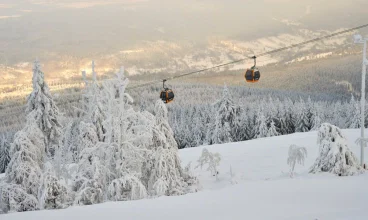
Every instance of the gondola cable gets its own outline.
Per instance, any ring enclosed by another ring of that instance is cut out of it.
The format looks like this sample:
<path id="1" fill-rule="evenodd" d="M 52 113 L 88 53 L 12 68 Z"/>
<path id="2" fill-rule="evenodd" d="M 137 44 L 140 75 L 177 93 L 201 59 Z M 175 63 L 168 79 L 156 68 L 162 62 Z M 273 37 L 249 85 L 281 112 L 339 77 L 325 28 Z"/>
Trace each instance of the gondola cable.
<path id="1" fill-rule="evenodd" d="M 342 31 L 320 37 L 319 37 L 306 41 L 284 47 L 269 51 L 256 55 L 233 61 L 232 61 L 218 65 L 217 65 L 203 69 L 190 72 L 174 76 L 159 80 L 157 80 L 141 84 L 127 88 L 127 90 L 130 90 L 147 86 L 155 84 L 161 82 L 175 79 L 202 72 L 226 66 L 245 61 L 245 60 L 254 59 L 254 57 L 258 58 L 264 56 L 276 53 L 293 48 L 302 46 L 311 43 L 319 41 L 346 33 L 361 29 L 367 27 L 368 27 L 368 24 L 364 24 L 366 25 L 363 25 L 352 28 Z"/>

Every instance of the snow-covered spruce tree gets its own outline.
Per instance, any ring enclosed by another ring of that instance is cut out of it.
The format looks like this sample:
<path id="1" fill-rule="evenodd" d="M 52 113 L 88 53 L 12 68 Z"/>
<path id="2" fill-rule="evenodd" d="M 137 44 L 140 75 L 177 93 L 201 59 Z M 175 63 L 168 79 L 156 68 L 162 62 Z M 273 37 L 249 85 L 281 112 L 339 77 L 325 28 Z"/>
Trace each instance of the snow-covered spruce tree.
<path id="1" fill-rule="evenodd" d="M 148 191 L 152 196 L 169 195 L 181 195 L 193 191 L 195 186 L 196 180 L 185 171 L 181 166 L 180 157 L 179 159 L 177 144 L 173 136 L 173 133 L 168 123 L 167 109 L 165 104 L 161 100 L 157 100 L 155 106 L 155 118 L 156 120 L 153 132 L 153 144 L 151 147 L 152 151 L 151 158 L 147 163 L 152 165 L 148 181 Z"/>
<path id="2" fill-rule="evenodd" d="M 290 99 L 286 99 L 284 102 L 284 108 L 285 112 L 284 117 L 284 130 L 285 134 L 290 134 L 295 132 L 296 128 L 296 119 L 297 115 L 294 112 L 293 103 Z"/>
<path id="3" fill-rule="evenodd" d="M 209 141 L 210 144 L 215 144 L 228 143 L 233 141 L 232 131 L 236 129 L 236 122 L 237 108 L 231 98 L 231 94 L 225 84 L 223 91 L 222 98 L 215 103 L 214 106 L 215 113 L 214 118 L 209 130 L 210 134 L 209 135 L 210 140 Z"/>
<path id="4" fill-rule="evenodd" d="M 5 135 L 2 135 L 0 138 L 0 173 L 4 173 L 9 163 L 11 158 L 10 157 L 10 144 Z"/>
<path id="5" fill-rule="evenodd" d="M 256 115 L 252 115 L 248 116 L 247 114 L 247 119 L 244 121 L 246 121 L 244 126 L 246 126 L 245 131 L 245 136 L 246 140 L 250 140 L 256 137 L 256 135 L 257 129 L 256 131 L 257 123 L 257 117 Z"/>
<path id="6" fill-rule="evenodd" d="M 66 125 L 62 140 L 63 146 L 63 156 L 67 157 L 70 163 L 74 163 L 78 162 L 79 154 L 84 147 L 84 145 L 80 145 L 79 142 L 82 141 L 86 141 L 79 138 L 81 137 L 79 136 L 80 132 L 79 127 L 80 127 L 81 119 L 77 118 L 72 120 Z"/>
<path id="7" fill-rule="evenodd" d="M 78 162 L 76 173 L 73 180 L 72 188 L 75 194 L 74 204 L 81 205 L 90 205 L 104 202 L 107 198 L 106 197 L 107 188 L 109 184 L 115 177 L 115 173 L 110 171 L 114 160 L 114 152 L 116 147 L 110 143 L 104 143 L 106 133 L 105 127 L 102 131 L 104 121 L 102 121 L 102 117 L 95 121 L 93 119 L 94 112 L 98 112 L 98 108 L 92 108 L 91 103 L 99 104 L 93 96 L 100 93 L 100 89 L 94 80 L 94 83 L 88 84 L 92 86 L 87 89 L 92 97 L 87 96 L 87 101 L 93 100 L 87 103 L 87 111 L 90 113 L 85 117 L 84 121 L 79 122 L 76 153 L 77 157 L 76 161 Z"/>
<path id="8" fill-rule="evenodd" d="M 37 113 L 33 111 L 27 115 L 27 125 L 14 136 L 14 141 L 11 145 L 11 150 L 10 152 L 11 160 L 6 170 L 6 174 L 5 183 L 0 190 L 0 197 L 5 204 L 3 206 L 3 212 L 24 211 L 30 211 L 39 209 L 38 204 L 34 202 L 37 201 L 38 191 L 41 181 L 42 170 L 46 148 L 44 135 L 38 126 L 35 116 Z"/>
<path id="9" fill-rule="evenodd" d="M 5 183 L 0 182 L 0 214 L 11 212 L 22 212 L 27 211 L 38 210 L 38 201 L 35 196 L 28 194 L 21 186 L 17 184 L 13 184 Z"/>
<path id="10" fill-rule="evenodd" d="M 85 122 L 94 124 L 99 141 L 103 142 L 105 137 L 106 128 L 102 125 L 106 118 L 105 113 L 105 99 L 101 91 L 101 87 L 97 81 L 97 75 L 95 71 L 95 65 L 93 60 L 92 63 L 92 78 L 93 76 L 92 82 L 86 82 L 86 92 L 84 95 L 84 106 L 87 113 L 85 120 Z"/>
<path id="11" fill-rule="evenodd" d="M 66 180 L 57 176 L 57 174 L 54 170 L 52 163 L 46 163 L 44 170 L 45 170 L 42 176 L 41 183 L 39 190 L 39 205 L 41 209 L 59 209 L 68 207 L 71 203 L 72 199 L 66 183 Z"/>
<path id="12" fill-rule="evenodd" d="M 318 133 L 319 155 L 314 164 L 310 170 L 311 173 L 324 172 L 329 172 L 341 176 L 348 176 L 358 174 L 363 172 L 362 168 L 359 164 L 357 159 L 350 149 L 349 149 L 347 141 L 341 130 L 337 127 L 327 123 L 321 125 Z"/>
<path id="13" fill-rule="evenodd" d="M 98 137 L 95 127 L 92 123 L 86 123 L 82 121 L 82 122 L 79 123 L 79 133 L 77 141 L 77 151 L 76 153 L 79 157 L 81 153 L 85 148 L 90 148 L 95 147 L 99 140 Z"/>
<path id="14" fill-rule="evenodd" d="M 209 118 L 213 118 L 212 119 L 207 125 L 207 129 L 206 136 L 204 143 L 206 145 L 210 145 L 214 144 L 213 141 L 213 137 L 216 126 L 216 122 L 215 124 L 214 120 L 216 116 L 215 110 L 213 106 L 210 106 L 209 113 L 208 111 Z M 185 120 L 181 120 L 182 128 L 183 126 L 183 121 Z M 183 118 L 183 115 L 180 117 Z M 174 135 L 178 135 L 180 134 L 176 134 Z"/>
<path id="15" fill-rule="evenodd" d="M 154 124 L 154 116 L 147 112 L 136 112 L 130 107 L 121 116 L 121 122 L 122 135 L 119 139 L 118 148 L 115 154 L 116 173 L 116 177 L 109 186 L 108 193 L 109 200 L 118 201 L 133 200 L 145 198 L 148 195 L 147 190 L 147 184 L 151 168 L 149 157 L 150 153 L 149 146 L 152 145 L 152 131 Z"/>
<path id="16" fill-rule="evenodd" d="M 267 133 L 267 137 L 271 137 L 280 135 L 278 131 L 277 130 L 277 129 L 273 120 L 271 122 L 270 128 L 269 128 Z"/>
<path id="17" fill-rule="evenodd" d="M 194 147 L 199 146 L 203 144 L 204 136 L 205 136 L 204 134 L 205 128 L 202 122 L 200 117 L 198 116 L 194 118 L 194 126 L 193 130 L 192 130 L 194 134 L 193 138 L 193 142 L 194 142 L 192 146 Z"/>
<path id="18" fill-rule="evenodd" d="M 349 106 L 351 110 L 348 114 L 349 114 L 348 116 L 347 123 L 346 127 L 349 128 L 353 129 L 355 128 L 359 128 L 361 123 L 361 113 L 360 104 L 357 100 L 356 102 L 354 98 L 352 95 L 351 100 L 349 104 L 352 106 Z"/>
<path id="19" fill-rule="evenodd" d="M 298 104 L 297 108 L 296 108 L 298 112 L 297 111 L 296 128 L 295 126 L 296 132 L 306 132 L 310 130 L 311 129 L 311 125 L 310 120 L 311 120 L 308 107 L 302 99 L 300 99 L 300 101 Z"/>
<path id="20" fill-rule="evenodd" d="M 33 92 L 29 95 L 27 103 L 26 114 L 34 112 L 33 116 L 38 127 L 43 133 L 45 143 L 46 147 L 45 150 L 48 156 L 53 156 L 55 150 L 59 145 L 60 138 L 61 134 L 61 126 L 59 117 L 60 115 L 59 110 L 54 102 L 52 97 L 48 86 L 44 79 L 44 73 L 41 71 L 40 64 L 37 60 L 34 64 L 32 81 L 33 85 Z"/>
<path id="21" fill-rule="evenodd" d="M 106 196 L 107 188 L 110 182 L 115 178 L 115 174 L 111 170 L 112 165 L 114 161 L 113 155 L 115 150 L 114 146 L 110 146 L 100 142 L 97 146 L 89 148 L 85 148 L 81 153 L 79 161 L 77 170 L 77 174 L 74 180 L 73 185 L 73 191 L 77 192 L 74 204 L 81 205 L 90 205 L 100 203 L 106 201 Z"/>
<path id="22" fill-rule="evenodd" d="M 290 167 L 290 176 L 293 177 L 294 175 L 294 171 L 296 163 L 301 164 L 299 165 L 304 165 L 304 161 L 307 155 L 307 151 L 305 147 L 300 147 L 296 145 L 292 145 L 289 147 L 287 163 Z"/>
<path id="23" fill-rule="evenodd" d="M 237 141 L 243 141 L 248 140 L 250 139 L 248 135 L 248 129 L 250 130 L 252 130 L 248 128 L 248 125 L 249 121 L 248 117 L 243 110 L 241 116 L 237 118 L 238 123 L 239 127 L 238 125 L 238 130 Z"/>
<path id="24" fill-rule="evenodd" d="M 255 138 L 260 138 L 267 137 L 269 130 L 267 124 L 267 120 L 263 112 L 262 108 L 260 108 L 260 110 L 258 112 L 256 121 L 255 132 Z"/>
<path id="25" fill-rule="evenodd" d="M 117 201 L 133 200 L 145 198 L 147 195 L 147 190 L 142 181 L 143 176 L 142 172 L 147 155 L 147 149 L 150 144 L 152 136 L 151 131 L 154 123 L 154 119 L 153 115 L 147 112 L 137 112 L 132 108 L 131 104 L 133 100 L 125 91 L 129 81 L 123 76 L 123 68 L 117 75 L 117 80 L 104 83 L 104 89 L 105 97 L 109 97 L 107 100 L 107 109 L 106 120 L 104 124 L 106 128 L 106 141 L 110 142 L 118 146 L 115 155 L 115 165 L 114 169 L 116 173 L 115 179 L 109 183 L 107 195 L 110 200 Z"/>
<path id="26" fill-rule="evenodd" d="M 322 120 L 320 116 L 321 115 L 317 109 L 313 112 L 312 121 L 312 126 L 311 130 L 313 130 L 314 131 L 319 129 L 322 123 Z"/>

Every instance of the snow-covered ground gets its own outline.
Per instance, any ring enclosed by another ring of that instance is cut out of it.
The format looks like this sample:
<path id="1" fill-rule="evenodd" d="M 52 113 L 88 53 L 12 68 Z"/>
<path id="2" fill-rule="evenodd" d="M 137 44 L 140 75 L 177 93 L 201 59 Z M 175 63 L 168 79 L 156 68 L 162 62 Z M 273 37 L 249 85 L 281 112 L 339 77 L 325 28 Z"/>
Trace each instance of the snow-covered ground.
<path id="1" fill-rule="evenodd" d="M 318 153 L 317 138 L 317 132 L 309 132 L 277 137 L 254 140 L 236 143 L 208 146 L 207 149 L 212 152 L 219 152 L 222 157 L 219 169 L 219 181 L 204 170 L 193 169 L 193 173 L 197 175 L 203 188 L 200 192 L 176 197 L 163 197 L 152 199 L 124 202 L 111 202 L 91 206 L 73 207 L 63 210 L 41 211 L 1 215 L 0 220 L 46 219 L 57 220 L 97 220 L 132 219 L 136 220 L 147 219 L 173 219 L 177 220 L 210 219 L 262 219 L 273 220 L 282 219 L 335 220 L 339 219 L 343 220 L 368 219 L 368 174 L 351 177 L 339 177 L 329 174 L 308 174 L 308 170 L 316 158 Z M 297 165 L 296 170 L 298 174 L 294 179 L 290 178 L 288 174 L 288 167 L 286 163 L 288 148 L 291 144 L 305 146 L 308 151 L 308 157 L 303 167 Z M 180 155 L 184 165 L 191 162 L 193 168 L 204 147 L 180 150 Z M 344 130 L 353 151 L 359 156 L 360 148 L 353 143 L 359 135 L 359 130 Z M 235 176 L 231 182 L 230 165 Z"/>

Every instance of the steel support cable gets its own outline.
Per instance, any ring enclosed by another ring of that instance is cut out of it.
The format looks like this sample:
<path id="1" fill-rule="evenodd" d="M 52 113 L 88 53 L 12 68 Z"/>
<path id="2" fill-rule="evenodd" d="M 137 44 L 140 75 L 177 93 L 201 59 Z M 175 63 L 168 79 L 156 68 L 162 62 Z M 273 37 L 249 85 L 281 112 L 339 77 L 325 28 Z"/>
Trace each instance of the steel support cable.
<path id="1" fill-rule="evenodd" d="M 127 90 L 129 90 L 143 87 L 155 84 L 164 81 L 162 80 L 166 80 L 166 81 L 175 79 L 202 72 L 226 66 L 245 61 L 246 60 L 253 59 L 264 56 L 276 53 L 293 48 L 298 47 L 315 42 L 330 38 L 336 36 L 351 32 L 357 30 L 367 27 L 368 27 L 368 24 L 364 24 L 366 25 L 363 25 L 348 29 L 343 31 L 335 32 L 335 33 L 316 38 L 306 41 L 295 44 L 292 44 L 288 46 L 269 51 L 256 55 L 233 61 L 232 61 L 218 65 L 217 65 L 203 69 L 190 72 L 174 76 L 159 80 L 156 80 L 141 84 L 127 88 Z"/>

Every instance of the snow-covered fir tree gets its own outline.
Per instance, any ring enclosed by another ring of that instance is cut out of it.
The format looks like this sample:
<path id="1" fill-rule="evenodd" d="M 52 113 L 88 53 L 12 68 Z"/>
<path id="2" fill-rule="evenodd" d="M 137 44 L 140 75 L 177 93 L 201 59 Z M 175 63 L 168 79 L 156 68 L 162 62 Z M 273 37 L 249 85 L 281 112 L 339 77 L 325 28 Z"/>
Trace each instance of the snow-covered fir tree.
<path id="1" fill-rule="evenodd" d="M 34 62 L 32 83 L 33 85 L 33 90 L 28 98 L 26 112 L 27 115 L 34 111 L 33 116 L 38 127 L 43 132 L 46 149 L 45 147 L 46 152 L 49 156 L 53 156 L 56 148 L 59 147 L 59 144 L 61 133 L 60 115 L 59 110 L 54 101 L 52 97 L 48 86 L 44 79 L 44 74 L 41 70 L 40 64 L 37 60 L 36 62 Z"/>
<path id="2" fill-rule="evenodd" d="M 125 91 L 129 81 L 123 76 L 123 68 L 117 73 L 117 80 L 106 82 L 103 86 L 104 94 L 106 94 L 108 106 L 107 105 L 106 119 L 103 124 L 107 126 L 106 133 L 106 140 L 108 145 L 115 147 L 113 160 L 115 161 L 109 169 L 116 175 L 108 184 L 107 199 L 115 201 L 119 201 L 141 199 L 147 197 L 147 190 L 144 183 L 148 178 L 144 173 L 145 163 L 147 161 L 148 149 L 152 139 L 152 130 L 154 122 L 154 116 L 147 112 L 143 112 L 135 111 L 132 106 L 133 100 Z"/>
<path id="3" fill-rule="evenodd" d="M 20 185 L 16 184 L 10 184 L 5 182 L 3 183 L 0 182 L 0 214 L 11 212 L 21 212 L 37 210 L 40 209 L 37 207 L 39 207 L 37 198 L 27 193 Z"/>
<path id="4" fill-rule="evenodd" d="M 90 82 L 86 81 L 86 88 L 84 96 L 84 108 L 86 113 L 85 117 L 85 122 L 92 123 L 95 127 L 96 133 L 98 137 L 99 141 L 104 141 L 106 129 L 103 125 L 103 120 L 104 122 L 106 118 L 105 113 L 105 100 L 101 91 L 101 87 L 97 80 L 97 74 L 95 71 L 95 64 L 92 60 L 92 81 Z"/>
<path id="5" fill-rule="evenodd" d="M 4 173 L 8 164 L 9 164 L 11 158 L 10 157 L 10 144 L 6 136 L 5 135 L 1 135 L 3 136 L 0 136 L 0 173 Z"/>
<path id="6" fill-rule="evenodd" d="M 279 132 L 278 132 L 276 127 L 274 121 L 272 120 L 269 128 L 267 133 L 267 137 L 269 137 L 278 136 L 279 134 Z"/>
<path id="7" fill-rule="evenodd" d="M 76 197 L 74 203 L 78 205 L 90 205 L 100 203 L 106 201 L 107 186 L 114 178 L 116 174 L 112 173 L 110 167 L 113 162 L 113 157 L 114 147 L 106 145 L 101 143 L 101 144 L 94 146 L 96 147 L 85 148 L 81 153 L 78 165 L 77 174 L 73 182 L 73 189 L 76 193 Z"/>
<path id="8" fill-rule="evenodd" d="M 71 204 L 71 197 L 69 189 L 67 185 L 67 180 L 59 176 L 54 170 L 53 164 L 49 163 L 45 165 L 43 174 L 41 180 L 41 184 L 39 190 L 38 197 L 40 209 L 58 209 L 65 208 Z"/>
<path id="9" fill-rule="evenodd" d="M 307 106 L 303 100 L 300 100 L 300 102 L 297 109 L 298 110 L 297 114 L 296 127 L 296 132 L 306 132 L 310 130 L 311 126 L 310 120 L 311 115 L 309 110 L 310 108 L 307 103 Z"/>
<path id="10" fill-rule="evenodd" d="M 153 131 L 153 142 L 151 158 L 149 162 L 152 166 L 148 181 L 148 190 L 151 195 L 181 195 L 195 190 L 196 180 L 185 171 L 181 166 L 180 157 L 179 159 L 177 143 L 174 138 L 172 130 L 168 122 L 167 109 L 165 105 L 161 100 L 157 100 L 155 106 L 155 115 L 156 119 L 155 123 L 155 127 Z"/>
<path id="11" fill-rule="evenodd" d="M 268 133 L 269 133 L 269 129 L 267 125 L 267 120 L 263 112 L 263 108 L 260 108 L 260 111 L 259 109 L 256 121 L 256 130 L 255 135 L 256 138 L 260 138 L 267 137 Z"/>
<path id="12" fill-rule="evenodd" d="M 321 115 L 319 111 L 317 110 L 319 109 L 315 109 L 313 113 L 312 120 L 312 126 L 311 130 L 318 130 L 320 127 L 322 123 L 322 120 L 320 116 Z"/>
<path id="13" fill-rule="evenodd" d="M 26 126 L 21 131 L 17 132 L 14 138 L 14 141 L 11 145 L 11 150 L 10 152 L 11 160 L 6 170 L 6 176 L 5 183 L 0 190 L 0 198 L 4 203 L 2 206 L 3 212 L 22 211 L 30 211 L 39 209 L 38 202 L 36 202 L 38 197 L 38 190 L 41 184 L 42 169 L 45 158 L 45 149 L 46 147 L 44 134 L 43 133 L 38 126 L 37 119 L 37 113 L 33 111 L 28 114 Z M 17 204 L 12 204 L 15 200 Z"/>
<path id="14" fill-rule="evenodd" d="M 225 84 L 223 91 L 221 99 L 214 104 L 214 110 L 215 112 L 213 120 L 212 125 L 210 125 L 209 134 L 209 140 L 208 140 L 210 144 L 218 144 L 232 142 L 233 138 L 232 132 L 237 129 L 236 124 L 237 108 L 231 98 L 231 95 L 226 85 Z"/>
<path id="15" fill-rule="evenodd" d="M 78 129 L 82 126 L 80 125 L 82 122 L 80 118 L 79 118 L 71 120 L 67 125 L 66 125 L 62 141 L 63 145 L 63 156 L 67 157 L 70 163 L 74 163 L 78 161 L 79 155 L 82 149 L 84 149 L 84 145 L 78 144 L 83 141 L 87 141 L 87 139 L 83 140 L 84 135 L 80 135 L 80 129 Z M 92 140 L 96 140 L 91 142 L 95 144 L 97 142 L 97 138 L 92 138 Z M 87 126 L 81 125 L 85 128 Z M 88 129 L 83 128 L 84 131 Z M 86 134 L 84 134 L 88 136 L 90 135 Z"/>
<path id="16" fill-rule="evenodd" d="M 351 111 L 349 112 L 348 113 L 349 116 L 347 120 L 347 127 L 352 129 L 357 128 L 359 128 L 361 124 L 361 113 L 360 104 L 357 100 L 356 102 L 353 96 L 351 97 L 350 106 Z"/>
<path id="17" fill-rule="evenodd" d="M 348 176 L 358 174 L 362 172 L 363 170 L 355 156 L 348 146 L 347 141 L 341 130 L 337 127 L 327 123 L 323 123 L 318 132 L 319 155 L 314 164 L 310 169 L 310 173 L 325 172 L 329 172 L 341 176 Z"/>

